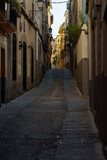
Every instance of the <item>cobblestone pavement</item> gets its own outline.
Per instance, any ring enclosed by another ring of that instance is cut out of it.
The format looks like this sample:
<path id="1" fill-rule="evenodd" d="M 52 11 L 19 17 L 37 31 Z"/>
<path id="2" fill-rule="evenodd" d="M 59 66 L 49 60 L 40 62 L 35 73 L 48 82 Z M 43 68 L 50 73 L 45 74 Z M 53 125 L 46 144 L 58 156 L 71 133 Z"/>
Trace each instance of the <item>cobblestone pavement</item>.
<path id="1" fill-rule="evenodd" d="M 4 107 L 0 109 L 0 160 L 104 160 L 101 143 L 98 136 L 98 132 L 95 126 L 93 116 L 88 106 L 88 99 L 81 96 L 77 90 L 75 82 L 72 77 L 70 72 L 67 70 L 58 70 L 50 70 L 48 71 L 39 87 L 35 88 L 18 98 L 14 100 L 9 103 Z"/>

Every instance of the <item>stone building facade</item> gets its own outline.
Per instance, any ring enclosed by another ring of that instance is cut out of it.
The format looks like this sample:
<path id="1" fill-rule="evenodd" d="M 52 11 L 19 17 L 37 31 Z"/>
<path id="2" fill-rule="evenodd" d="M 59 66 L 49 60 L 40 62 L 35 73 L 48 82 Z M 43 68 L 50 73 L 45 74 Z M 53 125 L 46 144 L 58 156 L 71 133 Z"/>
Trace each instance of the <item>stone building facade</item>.
<path id="1" fill-rule="evenodd" d="M 107 126 L 106 128 L 107 120 L 107 41 L 106 43 L 107 37 L 107 1 L 105 0 L 102 1 L 98 0 L 93 0 L 91 1 L 87 0 L 86 7 L 87 5 L 87 11 L 89 18 L 89 23 L 88 21 L 89 27 L 89 51 L 89 79 L 90 91 L 89 89 L 90 105 L 92 110 L 95 116 L 96 123 L 99 129 L 99 133 L 102 141 L 104 145 L 107 145 Z"/>
<path id="2" fill-rule="evenodd" d="M 39 1 L 37 2 L 33 0 L 32 1 L 28 0 L 14 0 L 16 5 L 17 4 L 19 5 L 15 6 L 14 7 L 17 8 L 13 10 L 13 5 L 11 1 L 2 0 L 1 2 L 0 0 L 0 5 L 1 7 L 3 3 L 3 7 L 0 8 L 0 23 L 6 23 L 7 23 L 7 25 L 8 31 L 4 31 L 2 25 L 0 24 L 0 40 L 1 54 L 0 58 L 3 59 L 0 61 L 1 63 L 1 79 L 5 79 L 6 80 L 1 80 L 1 95 L 1 103 L 6 103 L 24 93 L 39 84 L 42 78 L 46 71 L 47 67 L 47 62 L 45 59 L 45 55 L 47 54 L 46 47 L 44 44 L 43 27 L 44 21 L 46 21 L 47 20 L 46 24 L 48 25 L 48 15 L 49 9 L 48 11 L 49 3 L 46 1 Z M 6 15 L 12 22 L 8 24 L 8 20 L 9 19 L 4 19 Z M 47 33 L 47 39 L 48 37 L 48 28 L 50 27 L 47 27 L 45 32 Z M 3 9 L 4 15 L 1 15 L 2 11 Z M 43 18 L 43 11 L 45 15 Z M 6 8 L 7 6 L 7 10 L 6 12 Z M 38 14 L 38 19 L 37 17 Z M 3 96 L 3 101 L 2 99 Z"/>
<path id="3" fill-rule="evenodd" d="M 74 37 L 75 41 L 75 43 L 72 42 L 72 40 L 69 40 L 69 46 L 71 62 L 71 70 L 74 77 L 77 83 L 77 85 L 83 96 L 88 96 L 89 92 L 88 77 L 89 79 L 88 71 L 89 61 L 87 45 L 88 46 L 87 24 L 87 20 L 88 18 L 85 12 L 85 0 L 71 0 L 70 3 L 68 10 L 69 16 L 69 22 L 71 25 L 71 30 L 73 30 L 72 28 L 77 26 L 79 28 L 80 26 L 80 32 L 77 36 L 77 38 Z M 76 35 L 78 31 L 76 30 L 73 31 L 76 33 L 72 33 Z"/>
<path id="4" fill-rule="evenodd" d="M 89 84 L 88 86 L 89 78 L 89 73 L 88 75 L 89 69 L 89 61 L 88 48 L 87 50 L 88 44 L 88 35 L 86 34 L 87 30 L 87 25 L 84 23 L 81 28 L 81 32 L 78 40 L 75 46 L 75 48 L 73 48 L 73 71 L 75 79 L 77 83 L 77 85 L 82 94 L 82 95 L 87 96 L 88 96 L 89 92 Z"/>
<path id="5" fill-rule="evenodd" d="M 14 7 L 13 9 L 9 2 L 5 0 L 1 0 L 0 3 L 0 104 L 3 103 L 5 103 L 7 99 L 7 93 L 8 73 L 7 68 L 8 70 L 8 63 L 7 65 L 8 60 L 8 56 L 9 52 L 8 47 L 8 39 L 12 33 L 16 31 L 16 20 L 19 12 L 18 10 L 16 11 Z M 14 15 L 15 17 L 12 16 Z"/>

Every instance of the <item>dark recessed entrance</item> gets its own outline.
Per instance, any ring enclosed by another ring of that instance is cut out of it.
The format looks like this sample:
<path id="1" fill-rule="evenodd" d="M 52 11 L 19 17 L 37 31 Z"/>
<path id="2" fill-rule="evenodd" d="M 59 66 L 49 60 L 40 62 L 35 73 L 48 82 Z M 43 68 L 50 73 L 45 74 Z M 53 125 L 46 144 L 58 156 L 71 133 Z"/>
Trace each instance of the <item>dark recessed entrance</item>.
<path id="1" fill-rule="evenodd" d="M 107 23 L 107 4 L 106 7 L 104 15 L 104 19 Z"/>
<path id="2" fill-rule="evenodd" d="M 27 62 L 27 56 L 26 51 L 27 53 L 27 47 L 25 42 L 23 42 L 23 90 L 26 90 L 27 89 L 26 85 L 27 71 L 27 65 L 26 60 Z"/>
<path id="3" fill-rule="evenodd" d="M 33 68 L 34 64 L 34 52 L 32 47 L 31 50 L 31 83 L 35 82 L 34 81 L 34 66 Z"/>
<path id="4" fill-rule="evenodd" d="M 1 103 L 5 103 L 5 49 L 3 48 L 1 48 Z"/>

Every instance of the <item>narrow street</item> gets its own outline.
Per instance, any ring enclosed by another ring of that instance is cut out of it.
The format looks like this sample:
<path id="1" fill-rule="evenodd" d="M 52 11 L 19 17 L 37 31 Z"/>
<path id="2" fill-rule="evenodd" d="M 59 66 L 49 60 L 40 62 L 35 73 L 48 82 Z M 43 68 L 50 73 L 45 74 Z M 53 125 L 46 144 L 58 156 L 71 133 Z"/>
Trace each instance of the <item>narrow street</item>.
<path id="1" fill-rule="evenodd" d="M 33 89 L 23 95 L 12 101 L 5 106 L 0 109 L 0 160 L 104 160 L 101 143 L 98 135 L 98 131 L 94 123 L 94 118 L 89 108 L 88 99 L 81 96 L 77 88 L 74 80 L 71 75 L 71 72 L 66 69 L 52 69 L 54 70 L 49 70 L 46 74 L 39 87 Z"/>

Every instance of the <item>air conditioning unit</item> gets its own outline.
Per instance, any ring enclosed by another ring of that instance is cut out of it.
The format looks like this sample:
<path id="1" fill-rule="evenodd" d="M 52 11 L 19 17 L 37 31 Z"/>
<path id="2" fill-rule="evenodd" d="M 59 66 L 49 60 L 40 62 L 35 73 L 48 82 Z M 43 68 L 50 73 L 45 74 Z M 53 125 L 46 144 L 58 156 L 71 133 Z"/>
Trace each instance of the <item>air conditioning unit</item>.
<path id="1" fill-rule="evenodd" d="M 95 5 L 97 6 L 101 6 L 101 0 L 95 0 Z"/>

